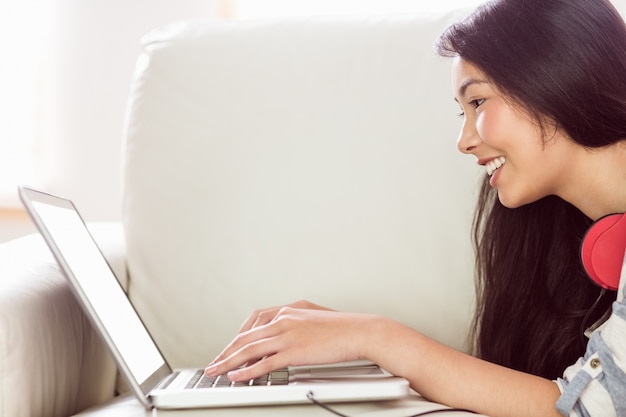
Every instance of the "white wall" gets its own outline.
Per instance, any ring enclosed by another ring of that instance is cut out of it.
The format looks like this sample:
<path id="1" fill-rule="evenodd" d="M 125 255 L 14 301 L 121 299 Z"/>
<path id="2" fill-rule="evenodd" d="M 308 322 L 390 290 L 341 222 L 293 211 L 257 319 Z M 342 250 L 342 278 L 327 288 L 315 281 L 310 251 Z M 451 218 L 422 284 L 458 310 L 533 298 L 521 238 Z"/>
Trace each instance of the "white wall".
<path id="1" fill-rule="evenodd" d="M 239 19 L 252 19 L 270 17 L 303 16 L 335 14 L 351 14 L 404 13 L 436 13 L 449 10 L 456 10 L 460 8 L 466 8 L 471 9 L 486 0 L 449 0 L 427 1 L 405 0 L 310 0 L 306 1 L 280 0 L 236 0 L 236 12 Z"/>
<path id="2" fill-rule="evenodd" d="M 44 130 L 46 163 L 41 166 L 42 186 L 53 192 L 72 198 L 87 220 L 118 220 L 121 215 L 121 138 L 126 104 L 131 76 L 138 53 L 140 37 L 153 28 L 175 20 L 209 17 L 218 18 L 220 0 L 179 0 L 175 2 L 167 0 L 54 0 L 54 18 L 52 22 L 50 89 L 44 109 Z"/>
<path id="3" fill-rule="evenodd" d="M 37 166 L 39 180 L 28 183 L 70 198 L 76 203 L 87 221 L 119 220 L 121 216 L 121 184 L 122 172 L 121 153 L 123 121 L 131 76 L 138 53 L 140 37 L 153 28 L 172 21 L 199 18 L 219 18 L 226 0 L 90 0 L 51 0 L 46 5 L 52 10 L 48 33 L 41 38 L 48 48 L 46 70 L 43 79 L 45 98 L 40 110 L 42 117 L 43 157 Z M 0 242 L 34 231 L 28 219 L 12 210 L 0 211 Z"/>

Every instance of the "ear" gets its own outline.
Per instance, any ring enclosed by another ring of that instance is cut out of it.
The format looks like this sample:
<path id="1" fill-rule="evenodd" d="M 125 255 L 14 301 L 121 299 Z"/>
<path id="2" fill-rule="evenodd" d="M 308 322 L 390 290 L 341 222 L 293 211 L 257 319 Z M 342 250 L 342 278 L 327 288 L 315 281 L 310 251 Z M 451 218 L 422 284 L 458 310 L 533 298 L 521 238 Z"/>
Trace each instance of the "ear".
<path id="1" fill-rule="evenodd" d="M 601 218 L 592 224 L 584 237 L 581 248 L 581 257 L 584 268 L 591 279 L 600 286 L 606 289 L 614 291 L 618 289 L 626 246 L 626 215 L 622 214 L 612 214 Z"/>

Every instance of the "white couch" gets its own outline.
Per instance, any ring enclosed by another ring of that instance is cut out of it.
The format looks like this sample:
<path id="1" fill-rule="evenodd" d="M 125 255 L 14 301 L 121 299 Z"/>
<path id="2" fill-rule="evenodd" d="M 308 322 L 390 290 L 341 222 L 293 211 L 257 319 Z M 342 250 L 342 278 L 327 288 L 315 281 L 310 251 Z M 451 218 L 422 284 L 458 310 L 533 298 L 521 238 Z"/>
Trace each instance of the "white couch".
<path id="1" fill-rule="evenodd" d="M 252 309 L 306 299 L 338 309 L 381 313 L 406 323 L 441 341 L 462 350 L 473 309 L 473 263 L 469 232 L 480 173 L 472 159 L 457 152 L 455 142 L 461 122 L 450 85 L 449 61 L 436 56 L 431 45 L 440 31 L 463 12 L 424 16 L 327 17 L 229 23 L 183 21 L 154 31 L 145 37 L 131 88 L 125 132 L 125 156 L 123 224 L 93 225 L 93 232 L 160 348 L 173 367 L 205 365 L 231 338 Z M 69 416 L 91 406 L 81 416 L 149 416 L 132 397 L 116 396 L 116 368 L 85 318 L 38 234 L 0 245 L 0 417 Z M 337 406 L 349 414 L 402 415 L 434 406 L 416 397 L 402 402 Z M 158 415 L 327 415 L 326 410 L 308 406 L 168 413 Z"/>

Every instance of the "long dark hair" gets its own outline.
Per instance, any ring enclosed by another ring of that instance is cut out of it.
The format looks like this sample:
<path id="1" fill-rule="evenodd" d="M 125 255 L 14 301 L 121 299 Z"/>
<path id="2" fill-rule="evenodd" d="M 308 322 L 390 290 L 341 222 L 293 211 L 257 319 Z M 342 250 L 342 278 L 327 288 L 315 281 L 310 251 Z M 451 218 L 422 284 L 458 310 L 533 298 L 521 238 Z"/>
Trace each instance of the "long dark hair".
<path id="1" fill-rule="evenodd" d="M 626 139 L 626 24 L 608 0 L 496 0 L 484 4 L 466 19 L 448 28 L 437 41 L 437 52 L 443 56 L 458 56 L 478 67 L 504 95 L 525 110 L 543 127 L 547 119 L 565 132 L 576 142 L 588 148 L 602 147 Z M 569 203 L 554 195 L 515 209 L 504 208 L 486 178 L 482 185 L 474 221 L 474 242 L 477 258 L 477 308 L 472 333 L 475 353 L 481 358 L 515 369 L 553 379 L 561 375 L 565 368 L 583 354 L 585 340 L 580 327 L 601 290 L 587 278 L 580 262 L 580 244 L 591 220 Z M 610 308 L 614 293 L 603 298 L 588 318 L 589 324 L 597 320 Z"/>

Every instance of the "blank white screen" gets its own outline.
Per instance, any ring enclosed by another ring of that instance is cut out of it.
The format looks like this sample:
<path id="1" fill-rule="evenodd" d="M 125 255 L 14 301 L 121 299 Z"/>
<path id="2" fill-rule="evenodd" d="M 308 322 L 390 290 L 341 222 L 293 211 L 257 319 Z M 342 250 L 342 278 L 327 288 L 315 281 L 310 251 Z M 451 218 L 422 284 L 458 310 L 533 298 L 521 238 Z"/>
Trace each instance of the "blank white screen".
<path id="1" fill-rule="evenodd" d="M 141 384 L 164 364 L 164 360 L 107 263 L 86 229 L 79 215 L 73 210 L 34 201 L 34 206 L 60 250 L 64 259 L 99 319 L 117 348 L 121 356 L 137 381 Z"/>

